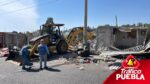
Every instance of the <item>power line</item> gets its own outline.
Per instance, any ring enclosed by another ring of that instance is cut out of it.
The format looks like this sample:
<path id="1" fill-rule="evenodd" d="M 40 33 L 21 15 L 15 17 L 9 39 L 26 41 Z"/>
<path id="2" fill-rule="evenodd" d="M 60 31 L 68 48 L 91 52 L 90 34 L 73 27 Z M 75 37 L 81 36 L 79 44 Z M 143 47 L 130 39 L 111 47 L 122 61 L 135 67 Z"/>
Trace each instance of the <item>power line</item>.
<path id="1" fill-rule="evenodd" d="M 35 4 L 24 8 L 23 8 L 12 11 L 7 12 L 7 14 L 13 13 L 25 10 L 30 9 L 36 6 Z M 43 3 L 42 4 L 46 4 L 45 3 L 47 4 L 51 2 L 53 2 L 54 3 L 60 0 L 53 0 L 55 1 L 50 1 Z M 52 4 L 53 3 L 51 3 L 51 4 Z M 5 12 L 5 14 L 6 14 L 6 13 Z M 1 15 L 2 15 L 2 14 L 1 13 Z M 41 4 L 40 4 L 40 5 L 41 5 Z"/>
<path id="2" fill-rule="evenodd" d="M 1 4 L 9 2 L 8 0 L 7 1 L 5 0 L 1 0 L 0 3 Z"/>
<path id="3" fill-rule="evenodd" d="M 17 2 L 21 0 L 15 0 L 2 4 L 0 4 L 0 6 L 4 6 L 12 4 Z"/>

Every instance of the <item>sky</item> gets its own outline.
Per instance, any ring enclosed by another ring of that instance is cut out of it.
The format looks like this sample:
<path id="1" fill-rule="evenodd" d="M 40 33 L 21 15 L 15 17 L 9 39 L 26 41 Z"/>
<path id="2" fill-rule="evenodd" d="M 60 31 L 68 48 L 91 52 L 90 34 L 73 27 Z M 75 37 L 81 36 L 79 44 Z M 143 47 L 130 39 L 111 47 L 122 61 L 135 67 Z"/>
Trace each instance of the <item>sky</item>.
<path id="1" fill-rule="evenodd" d="M 31 32 L 39 29 L 40 25 L 44 24 L 48 16 L 49 17 L 53 17 L 55 23 L 62 23 L 66 25 L 62 28 L 62 30 L 80 26 L 83 26 L 84 20 L 84 0 L 0 0 L 0 32 L 10 32 L 14 31 L 23 32 L 29 31 Z M 140 22 L 146 23 L 150 23 L 150 10 L 149 12 L 150 4 L 150 0 L 88 0 L 88 26 L 95 27 L 106 24 L 115 25 L 115 16 L 119 17 L 118 18 L 118 23 L 119 25 L 126 24 L 134 24 Z"/>

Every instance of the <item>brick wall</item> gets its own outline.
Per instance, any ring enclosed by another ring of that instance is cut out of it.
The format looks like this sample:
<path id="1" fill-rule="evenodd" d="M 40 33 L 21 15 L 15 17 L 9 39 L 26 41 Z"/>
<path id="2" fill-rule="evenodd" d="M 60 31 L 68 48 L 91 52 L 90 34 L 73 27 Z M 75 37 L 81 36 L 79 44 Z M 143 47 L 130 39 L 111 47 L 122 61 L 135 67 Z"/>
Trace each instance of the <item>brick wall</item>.
<path id="1" fill-rule="evenodd" d="M 7 47 L 11 47 L 12 49 L 13 46 L 17 46 L 21 48 L 26 42 L 27 39 L 26 38 L 25 34 L 19 33 L 12 33 L 4 32 L 0 32 L 0 48 Z"/>

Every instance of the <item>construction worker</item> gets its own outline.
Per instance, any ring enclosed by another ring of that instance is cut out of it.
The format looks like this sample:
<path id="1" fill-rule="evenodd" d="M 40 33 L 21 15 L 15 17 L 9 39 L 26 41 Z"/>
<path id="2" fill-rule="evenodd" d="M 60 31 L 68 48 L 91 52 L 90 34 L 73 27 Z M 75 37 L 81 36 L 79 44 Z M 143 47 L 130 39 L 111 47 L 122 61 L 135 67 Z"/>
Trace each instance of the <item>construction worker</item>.
<path id="1" fill-rule="evenodd" d="M 49 56 L 49 51 L 47 45 L 45 44 L 43 38 L 42 40 L 41 38 L 40 43 L 38 46 L 38 50 L 40 63 L 40 70 L 42 70 L 43 69 L 42 66 L 42 61 L 44 60 L 44 70 L 45 69 L 49 68 L 47 66 L 47 53 Z"/>
<path id="2" fill-rule="evenodd" d="M 29 70 L 31 67 L 32 63 L 30 63 L 29 58 L 29 51 L 27 50 L 31 47 L 29 45 L 25 45 L 21 50 L 20 53 L 22 60 L 22 69 L 25 70 Z M 26 66 L 29 66 L 29 68 L 24 67 Z"/>

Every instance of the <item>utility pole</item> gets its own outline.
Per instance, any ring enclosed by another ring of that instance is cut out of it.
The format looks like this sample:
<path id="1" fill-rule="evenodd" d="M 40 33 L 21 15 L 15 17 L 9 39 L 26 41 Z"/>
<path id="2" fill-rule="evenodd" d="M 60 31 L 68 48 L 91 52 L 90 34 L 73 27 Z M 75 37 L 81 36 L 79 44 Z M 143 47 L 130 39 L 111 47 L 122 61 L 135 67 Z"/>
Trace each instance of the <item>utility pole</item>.
<path id="1" fill-rule="evenodd" d="M 137 45 L 139 45 L 139 29 L 137 29 L 136 35 L 137 41 Z"/>
<path id="2" fill-rule="evenodd" d="M 118 27 L 118 19 L 116 15 L 115 17 L 116 23 L 116 27 Z"/>
<path id="3" fill-rule="evenodd" d="M 84 50 L 87 45 L 87 36 L 86 38 L 87 34 L 87 30 L 88 16 L 88 0 L 84 0 L 84 22 L 83 35 L 83 44 Z"/>

